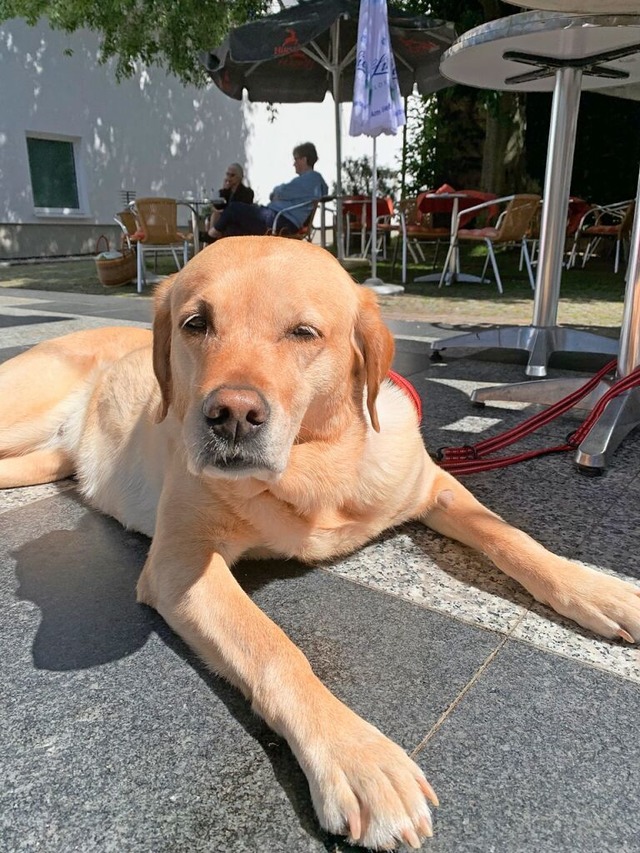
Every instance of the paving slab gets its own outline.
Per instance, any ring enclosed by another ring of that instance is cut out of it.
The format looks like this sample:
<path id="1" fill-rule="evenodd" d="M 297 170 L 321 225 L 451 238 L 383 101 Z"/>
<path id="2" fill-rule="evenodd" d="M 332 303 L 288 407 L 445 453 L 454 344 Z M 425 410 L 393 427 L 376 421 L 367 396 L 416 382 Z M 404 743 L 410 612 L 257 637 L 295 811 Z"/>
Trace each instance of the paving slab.
<path id="1" fill-rule="evenodd" d="M 640 658 L 637 647 L 599 639 L 550 612 L 473 551 L 413 523 L 385 534 L 359 553 L 313 570 L 278 561 L 239 564 L 238 576 L 252 596 L 303 648 L 320 676 L 344 700 L 416 755 L 443 801 L 435 820 L 436 836 L 424 848 L 439 853 L 548 853 L 640 853 L 634 816 L 640 806 L 637 777 Z M 1 720 L 9 735 L 0 740 L 0 851 L 187 853 L 198 851 L 345 851 L 352 848 L 318 830 L 303 776 L 287 747 L 254 716 L 238 693 L 210 674 L 152 611 L 135 604 L 133 591 L 149 542 L 83 505 L 71 479 L 58 484 L 0 492 Z M 483 502 L 560 554 L 640 585 L 640 430 L 623 441 L 602 478 L 588 478 L 577 472 L 568 453 L 461 479 Z M 462 330 L 443 323 L 391 321 L 398 338 L 395 367 L 413 381 L 425 404 L 424 436 L 429 448 L 475 442 L 522 421 L 536 408 L 524 404 L 472 407 L 467 396 L 474 387 L 523 380 L 525 358 L 516 351 L 445 350 L 440 362 L 431 362 L 429 342 Z M 107 294 L 95 297 L 1 289 L 0 294 L 0 362 L 35 343 L 64 332 L 118 323 L 148 325 L 151 299 Z M 589 375 L 602 360 L 570 356 L 551 360 L 550 376 Z M 580 422 L 572 413 L 519 445 L 525 449 L 560 439 Z"/>
<path id="2" fill-rule="evenodd" d="M 264 725 L 235 690 L 208 672 L 151 609 L 135 604 L 134 586 L 148 547 L 147 538 L 126 532 L 113 520 L 87 509 L 72 490 L 5 511 L 0 517 L 0 591 L 4 653 L 0 667 L 2 719 L 0 810 L 5 850 L 90 851 L 310 850 L 349 849 L 317 828 L 305 778 L 286 745 Z M 306 653 L 319 676 L 347 703 L 409 750 L 414 749 L 501 641 L 496 634 L 459 624 L 441 615 L 345 581 L 321 569 L 310 570 L 293 562 L 240 563 L 236 575 L 256 602 L 284 628 Z"/>
<path id="3" fill-rule="evenodd" d="M 636 853 L 640 848 L 637 823 L 633 816 L 640 801 L 638 722 L 639 686 L 587 667 L 534 649 L 524 643 L 509 641 L 425 746 L 423 760 L 442 801 L 435 814 L 434 835 L 428 846 L 429 853 L 530 853 L 537 850 L 541 853 Z"/>

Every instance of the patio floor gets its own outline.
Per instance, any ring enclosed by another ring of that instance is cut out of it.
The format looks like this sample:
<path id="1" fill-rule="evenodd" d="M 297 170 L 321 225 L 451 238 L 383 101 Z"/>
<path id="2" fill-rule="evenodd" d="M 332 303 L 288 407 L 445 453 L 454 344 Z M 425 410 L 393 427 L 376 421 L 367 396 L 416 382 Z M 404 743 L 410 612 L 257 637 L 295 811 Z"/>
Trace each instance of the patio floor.
<path id="1" fill-rule="evenodd" d="M 637 648 L 598 639 L 545 609 L 477 554 L 418 526 L 409 525 L 383 537 L 355 555 L 316 570 L 289 562 L 241 563 L 236 572 L 246 590 L 307 654 L 316 672 L 339 697 L 414 754 L 441 799 L 434 820 L 434 837 L 423 846 L 433 853 L 487 853 L 640 851 L 637 816 L 640 805 L 640 655 Z M 2 609 L 0 851 L 156 853 L 346 851 L 354 848 L 318 829 L 305 780 L 286 744 L 270 731 L 230 686 L 208 673 L 154 612 L 135 603 L 134 588 L 149 542 L 82 504 L 70 480 L 54 485 L 0 492 L 0 605 Z M 640 583 L 640 430 L 625 440 L 602 478 L 588 478 L 575 470 L 570 456 L 553 456 L 464 480 L 482 501 L 556 552 Z M 429 342 L 452 331 L 422 322 L 393 321 L 397 340 L 395 369 L 410 379 L 423 397 L 427 446 L 461 444 L 500 431 L 525 417 L 519 407 L 471 408 L 466 392 L 476 386 L 523 379 L 523 355 L 515 352 L 446 350 L 442 364 L 429 362 Z M 39 341 L 81 328 L 150 321 L 150 300 L 4 289 L 0 293 L 0 361 Z M 550 444 L 576 427 L 567 416 L 522 445 Z M 574 375 L 576 357 L 553 360 L 551 375 Z M 580 365 L 588 373 L 605 363 L 594 355 Z"/>

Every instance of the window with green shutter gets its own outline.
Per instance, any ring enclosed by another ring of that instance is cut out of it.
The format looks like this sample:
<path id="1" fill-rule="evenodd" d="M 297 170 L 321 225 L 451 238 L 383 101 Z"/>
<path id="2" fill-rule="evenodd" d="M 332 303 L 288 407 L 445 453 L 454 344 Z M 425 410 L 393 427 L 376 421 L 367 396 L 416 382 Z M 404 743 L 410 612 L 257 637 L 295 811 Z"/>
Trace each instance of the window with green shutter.
<path id="1" fill-rule="evenodd" d="M 27 137 L 28 156 L 34 203 L 36 208 L 80 210 L 74 146 L 74 142 L 70 140 L 36 137 Z"/>

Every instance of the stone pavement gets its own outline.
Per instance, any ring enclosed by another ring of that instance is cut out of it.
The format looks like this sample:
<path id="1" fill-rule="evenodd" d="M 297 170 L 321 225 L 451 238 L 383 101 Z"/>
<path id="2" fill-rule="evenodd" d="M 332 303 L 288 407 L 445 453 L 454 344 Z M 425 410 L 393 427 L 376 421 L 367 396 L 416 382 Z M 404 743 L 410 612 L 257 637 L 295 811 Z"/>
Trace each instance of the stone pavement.
<path id="1" fill-rule="evenodd" d="M 495 853 L 640 851 L 637 815 L 640 804 L 640 660 L 636 648 L 598 639 L 550 612 L 472 551 L 415 525 L 406 525 L 350 557 L 313 570 L 291 562 L 240 563 L 236 572 L 245 589 L 305 652 L 319 676 L 343 700 L 414 754 L 440 796 L 433 837 L 424 847 L 432 853 Z M 315 821 L 305 780 L 287 746 L 257 718 L 236 691 L 206 671 L 152 610 L 135 604 L 134 588 L 149 542 L 82 504 L 70 480 L 54 485 L 0 492 L 0 606 L 2 610 L 0 681 L 0 851 L 156 853 L 346 851 L 349 845 L 322 832 Z M 588 478 L 574 470 L 570 456 L 552 456 L 465 480 L 487 505 L 559 553 L 640 583 L 640 434 L 627 438 L 602 478 Z M 465 443 L 503 430 L 524 417 L 522 407 L 471 408 L 466 392 L 476 386 L 523 379 L 522 354 L 447 350 L 441 363 L 429 362 L 428 343 L 449 332 L 427 323 L 392 322 L 397 339 L 396 369 L 412 381 L 423 398 L 427 446 Z M 150 300 L 4 289 L 0 294 L 0 361 L 41 340 L 76 329 L 120 323 L 148 323 Z M 576 426 L 567 416 L 522 446 L 552 443 Z M 581 365 L 588 372 L 603 363 L 594 356 Z M 551 374 L 564 375 L 571 360 L 557 363 Z"/>

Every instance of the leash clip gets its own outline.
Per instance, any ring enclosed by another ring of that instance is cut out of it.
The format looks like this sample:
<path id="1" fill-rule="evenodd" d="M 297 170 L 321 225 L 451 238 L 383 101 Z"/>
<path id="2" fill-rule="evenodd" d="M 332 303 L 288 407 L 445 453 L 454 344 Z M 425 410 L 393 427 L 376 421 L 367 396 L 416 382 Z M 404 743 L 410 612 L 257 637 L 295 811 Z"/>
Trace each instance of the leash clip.
<path id="1" fill-rule="evenodd" d="M 576 429 L 568 434 L 565 439 L 566 444 L 573 449 L 577 449 L 582 439 L 576 437 L 580 429 Z"/>

